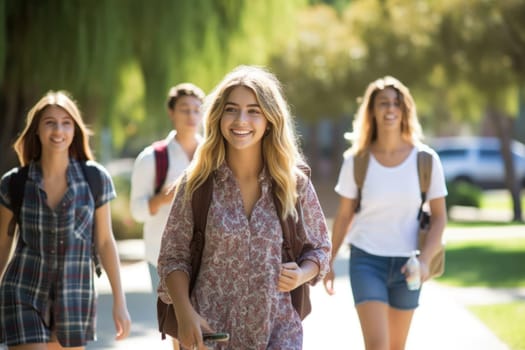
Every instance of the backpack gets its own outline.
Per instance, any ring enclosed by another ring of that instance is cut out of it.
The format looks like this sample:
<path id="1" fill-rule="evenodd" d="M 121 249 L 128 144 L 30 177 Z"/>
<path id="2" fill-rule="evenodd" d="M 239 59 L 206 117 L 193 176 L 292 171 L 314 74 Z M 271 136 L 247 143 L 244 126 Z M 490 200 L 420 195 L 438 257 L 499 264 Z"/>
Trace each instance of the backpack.
<path id="1" fill-rule="evenodd" d="M 24 198 L 25 185 L 27 180 L 29 167 L 27 164 L 26 166 L 17 168 L 13 172 L 8 189 L 12 204 L 13 217 L 9 224 L 8 233 L 10 236 L 14 235 L 16 225 L 21 226 L 21 221 L 20 214 Z M 102 180 L 98 168 L 89 161 L 81 161 L 80 164 L 84 177 L 88 183 L 90 191 L 95 201 L 101 196 L 103 191 Z M 95 224 L 93 224 L 92 241 L 92 259 L 97 276 L 100 277 L 102 272 L 98 256 L 95 245 Z"/>
<path id="2" fill-rule="evenodd" d="M 430 184 L 432 169 L 432 155 L 428 152 L 424 150 L 419 150 L 417 156 L 417 162 L 419 183 L 421 196 L 421 202 L 417 217 L 419 223 L 418 242 L 418 249 L 421 250 L 424 245 L 430 225 L 430 214 L 423 209 L 423 204 L 425 203 L 428 189 Z M 359 212 L 361 208 L 362 189 L 366 175 L 370 154 L 368 150 L 354 156 L 354 177 L 358 190 L 354 212 Z M 431 277 L 438 277 L 442 275 L 444 271 L 445 251 L 443 246 L 431 260 L 429 267 L 429 272 Z"/>
<path id="3" fill-rule="evenodd" d="M 426 200 L 426 197 L 430 182 L 432 170 L 432 155 L 426 151 L 423 150 L 419 150 L 417 156 L 418 174 L 421 196 L 421 203 L 418 215 L 418 219 L 420 219 L 423 213 L 423 205 Z M 356 200 L 355 213 L 359 212 L 361 208 L 362 190 L 367 171 L 370 154 L 368 150 L 354 156 L 354 179 L 358 189 L 357 197 Z"/>
<path id="4" fill-rule="evenodd" d="M 210 175 L 201 186 L 196 189 L 192 195 L 192 207 L 194 223 L 194 231 L 192 240 L 190 244 L 191 266 L 192 266 L 189 287 L 189 295 L 191 295 L 199 270 L 205 239 L 205 231 L 208 211 L 211 203 L 213 188 L 213 179 Z M 302 225 L 302 209 L 299 199 L 296 204 L 296 208 L 299 218 L 297 224 L 290 215 L 285 220 L 279 215 L 281 225 L 283 232 L 283 262 L 295 261 L 301 256 L 303 251 L 307 251 L 312 248 L 298 238 L 297 229 L 299 225 Z M 167 334 L 177 339 L 178 328 L 178 324 L 174 310 L 172 305 L 164 303 L 158 296 L 157 301 L 157 320 L 162 340 Z M 309 284 L 303 284 L 290 292 L 293 305 L 302 320 L 311 312 L 311 304 L 309 296 Z M 282 209 L 275 193 L 272 190 L 272 195 L 277 212 L 280 213 Z M 305 174 L 310 176 L 310 169 L 305 165 L 299 166 Z"/>
<path id="5" fill-rule="evenodd" d="M 155 194 L 158 194 L 162 188 L 166 180 L 169 165 L 168 148 L 168 142 L 165 140 L 161 140 L 153 143 L 152 146 L 154 151 L 155 163 L 155 182 L 154 186 Z"/>

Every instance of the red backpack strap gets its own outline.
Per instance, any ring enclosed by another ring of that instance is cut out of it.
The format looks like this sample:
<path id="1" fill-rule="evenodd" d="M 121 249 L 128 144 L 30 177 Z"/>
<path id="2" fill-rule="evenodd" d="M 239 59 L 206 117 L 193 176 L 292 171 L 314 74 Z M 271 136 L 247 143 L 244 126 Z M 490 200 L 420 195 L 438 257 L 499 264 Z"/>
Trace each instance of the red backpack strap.
<path id="1" fill-rule="evenodd" d="M 161 140 L 153 143 L 152 146 L 154 150 L 155 162 L 155 194 L 159 193 L 163 186 L 165 182 L 169 165 L 168 148 L 168 142 L 165 140 Z"/>

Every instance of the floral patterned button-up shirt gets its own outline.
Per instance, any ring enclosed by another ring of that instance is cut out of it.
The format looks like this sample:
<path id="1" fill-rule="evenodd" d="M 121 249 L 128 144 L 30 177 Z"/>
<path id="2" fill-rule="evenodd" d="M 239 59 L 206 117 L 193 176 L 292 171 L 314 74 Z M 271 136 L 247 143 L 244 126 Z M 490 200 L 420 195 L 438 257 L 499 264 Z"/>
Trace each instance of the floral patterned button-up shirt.
<path id="1" fill-rule="evenodd" d="M 215 172 L 212 199 L 208 214 L 205 243 L 200 270 L 191 298 L 196 311 L 217 331 L 230 333 L 230 342 L 223 344 L 215 342 L 213 349 L 266 349 L 295 350 L 302 349 L 302 321 L 291 303 L 290 293 L 278 292 L 278 281 L 282 260 L 283 233 L 271 194 L 271 179 L 264 170 L 260 176 L 261 194 L 248 218 L 245 213 L 239 186 L 228 166 L 224 164 Z M 158 268 L 161 281 L 159 295 L 167 303 L 172 302 L 165 288 L 165 277 L 176 269 L 190 274 L 191 269 L 189 245 L 192 237 L 193 221 L 191 202 L 184 199 L 185 177 L 173 202 L 170 215 L 163 236 Z M 312 183 L 299 177 L 298 192 L 303 209 L 306 242 L 314 248 L 300 258 L 299 262 L 308 258 L 320 266 L 320 274 L 309 283 L 320 281 L 329 269 L 330 245 L 325 218 Z"/>

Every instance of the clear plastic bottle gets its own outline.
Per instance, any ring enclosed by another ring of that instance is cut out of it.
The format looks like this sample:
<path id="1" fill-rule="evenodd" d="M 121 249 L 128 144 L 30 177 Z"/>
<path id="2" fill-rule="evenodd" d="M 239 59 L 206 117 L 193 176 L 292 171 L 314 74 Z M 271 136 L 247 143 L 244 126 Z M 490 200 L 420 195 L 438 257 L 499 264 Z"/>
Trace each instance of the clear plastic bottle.
<path id="1" fill-rule="evenodd" d="M 407 275 L 406 279 L 408 290 L 418 290 L 421 286 L 421 282 L 420 263 L 417 257 L 419 251 L 416 250 L 411 253 L 411 255 L 406 264 L 407 271 Z"/>

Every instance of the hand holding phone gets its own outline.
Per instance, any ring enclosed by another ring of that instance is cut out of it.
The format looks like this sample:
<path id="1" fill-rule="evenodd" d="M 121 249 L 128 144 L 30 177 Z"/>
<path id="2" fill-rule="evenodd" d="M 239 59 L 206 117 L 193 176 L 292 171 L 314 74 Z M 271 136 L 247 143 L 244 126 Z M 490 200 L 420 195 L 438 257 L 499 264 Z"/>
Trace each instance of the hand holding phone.
<path id="1" fill-rule="evenodd" d="M 223 332 L 217 332 L 213 333 L 203 333 L 203 341 L 206 341 L 225 342 L 229 340 L 229 333 Z"/>

